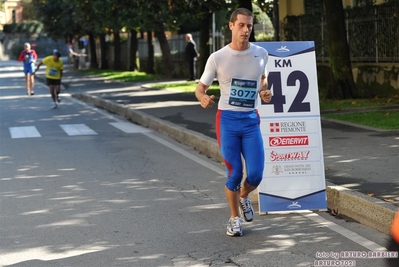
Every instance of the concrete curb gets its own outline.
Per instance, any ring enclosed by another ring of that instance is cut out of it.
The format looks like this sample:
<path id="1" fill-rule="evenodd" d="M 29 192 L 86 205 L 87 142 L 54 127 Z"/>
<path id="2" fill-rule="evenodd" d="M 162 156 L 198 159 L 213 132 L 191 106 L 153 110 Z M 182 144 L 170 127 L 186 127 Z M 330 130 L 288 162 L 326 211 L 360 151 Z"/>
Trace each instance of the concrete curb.
<path id="1" fill-rule="evenodd" d="M 331 183 L 326 182 L 327 202 L 327 207 L 336 214 L 343 215 L 355 220 L 364 225 L 368 226 L 386 234 L 390 234 L 390 229 L 393 218 L 397 209 L 395 205 L 363 194 L 356 191 L 350 190 L 344 187 L 335 185 Z"/>
<path id="2" fill-rule="evenodd" d="M 390 228 L 397 206 L 343 187 L 326 182 L 327 203 L 327 207 L 336 214 L 346 216 L 357 221 L 362 224 L 375 229 L 386 234 L 390 234 Z M 142 126 L 155 130 L 172 138 L 186 145 L 194 148 L 198 151 L 215 160 L 222 163 L 222 160 L 216 140 L 197 132 L 192 131 L 139 111 L 124 107 L 123 105 L 88 94 L 72 94 L 72 96 L 119 115 L 123 116 L 127 119 Z"/>

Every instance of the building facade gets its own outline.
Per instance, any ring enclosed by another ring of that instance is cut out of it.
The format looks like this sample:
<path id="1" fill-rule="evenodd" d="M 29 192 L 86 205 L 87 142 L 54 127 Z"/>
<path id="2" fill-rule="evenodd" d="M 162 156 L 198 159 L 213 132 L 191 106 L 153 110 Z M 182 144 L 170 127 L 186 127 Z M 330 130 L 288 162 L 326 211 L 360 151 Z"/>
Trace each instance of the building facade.
<path id="1" fill-rule="evenodd" d="M 22 0 L 0 0 L 3 2 L 2 5 L 3 9 L 0 12 L 0 30 L 2 30 L 4 25 L 6 24 L 15 23 L 21 23 L 23 20 L 23 5 Z"/>

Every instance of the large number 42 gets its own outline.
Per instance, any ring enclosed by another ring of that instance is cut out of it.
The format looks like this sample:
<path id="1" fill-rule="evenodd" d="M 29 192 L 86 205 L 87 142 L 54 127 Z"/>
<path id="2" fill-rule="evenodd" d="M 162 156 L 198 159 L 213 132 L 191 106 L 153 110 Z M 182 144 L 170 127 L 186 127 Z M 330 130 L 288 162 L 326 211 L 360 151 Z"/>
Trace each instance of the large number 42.
<path id="1" fill-rule="evenodd" d="M 310 112 L 310 102 L 303 102 L 309 90 L 309 82 L 307 77 L 304 72 L 298 71 L 294 71 L 288 75 L 287 80 L 287 87 L 296 86 L 296 82 L 299 81 L 299 88 L 297 94 L 287 112 Z M 262 104 L 270 105 L 274 105 L 274 113 L 280 113 L 284 112 L 284 104 L 286 104 L 286 97 L 287 96 L 283 95 L 281 72 L 270 72 L 268 75 L 268 88 L 272 89 L 273 93 L 272 100 L 268 103 L 262 102 Z"/>

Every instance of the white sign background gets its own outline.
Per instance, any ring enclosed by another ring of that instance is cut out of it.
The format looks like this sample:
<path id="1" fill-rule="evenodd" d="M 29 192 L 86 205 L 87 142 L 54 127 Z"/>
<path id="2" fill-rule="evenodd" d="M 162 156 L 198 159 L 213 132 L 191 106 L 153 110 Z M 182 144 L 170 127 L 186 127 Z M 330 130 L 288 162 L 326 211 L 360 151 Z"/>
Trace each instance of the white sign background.
<path id="1" fill-rule="evenodd" d="M 269 88 L 272 92 L 272 103 L 262 103 L 259 99 L 258 106 L 259 114 L 261 118 L 261 129 L 264 142 L 265 154 L 265 168 L 262 183 L 258 186 L 259 196 L 259 212 L 265 212 L 295 210 L 323 210 L 327 209 L 322 140 L 316 63 L 314 42 L 258 42 L 256 44 L 266 49 L 270 53 L 267 67 Z"/>

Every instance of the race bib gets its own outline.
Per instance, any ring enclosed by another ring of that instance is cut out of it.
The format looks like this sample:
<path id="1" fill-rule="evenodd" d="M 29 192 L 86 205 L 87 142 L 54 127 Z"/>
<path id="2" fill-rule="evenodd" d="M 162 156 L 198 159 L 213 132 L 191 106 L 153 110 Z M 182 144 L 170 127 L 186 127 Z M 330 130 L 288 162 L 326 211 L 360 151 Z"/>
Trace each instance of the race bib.
<path id="1" fill-rule="evenodd" d="M 257 88 L 258 88 L 256 80 L 248 80 L 232 78 L 229 100 L 229 104 L 233 106 L 249 108 L 254 108 L 257 94 Z"/>
<path id="2" fill-rule="evenodd" d="M 49 69 L 48 75 L 49 74 L 51 76 L 57 76 L 58 71 L 55 69 Z"/>

